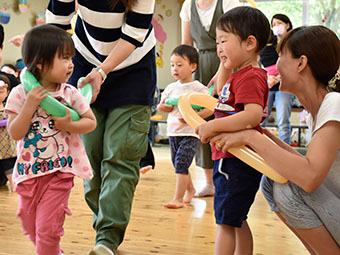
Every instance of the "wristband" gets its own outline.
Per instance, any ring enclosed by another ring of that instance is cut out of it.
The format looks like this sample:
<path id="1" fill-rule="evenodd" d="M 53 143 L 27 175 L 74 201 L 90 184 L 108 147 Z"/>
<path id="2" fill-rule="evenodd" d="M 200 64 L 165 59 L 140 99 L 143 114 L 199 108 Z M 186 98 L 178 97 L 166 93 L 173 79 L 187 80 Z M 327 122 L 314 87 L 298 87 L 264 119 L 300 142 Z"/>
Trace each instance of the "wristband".
<path id="1" fill-rule="evenodd" d="M 100 73 L 98 74 L 100 74 L 102 78 L 102 82 L 104 82 L 107 76 L 103 69 L 101 67 L 97 67 L 92 70 L 94 70 L 98 72 Z"/>

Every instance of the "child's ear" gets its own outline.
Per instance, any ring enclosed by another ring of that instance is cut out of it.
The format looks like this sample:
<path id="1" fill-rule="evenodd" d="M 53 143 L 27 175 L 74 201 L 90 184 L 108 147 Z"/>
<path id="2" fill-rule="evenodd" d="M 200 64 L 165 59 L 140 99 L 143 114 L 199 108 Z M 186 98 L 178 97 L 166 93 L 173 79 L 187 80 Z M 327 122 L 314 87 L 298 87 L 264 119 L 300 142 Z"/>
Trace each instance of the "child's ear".
<path id="1" fill-rule="evenodd" d="M 196 63 L 191 63 L 191 71 L 192 73 L 196 71 L 198 66 Z"/>
<path id="2" fill-rule="evenodd" d="M 37 64 L 36 66 L 37 70 L 38 68 L 41 72 L 42 68 L 42 64 Z"/>
<path id="3" fill-rule="evenodd" d="M 253 50 L 255 49 L 256 51 L 257 45 L 257 39 L 252 35 L 250 35 L 246 40 L 246 47 L 248 51 Z"/>

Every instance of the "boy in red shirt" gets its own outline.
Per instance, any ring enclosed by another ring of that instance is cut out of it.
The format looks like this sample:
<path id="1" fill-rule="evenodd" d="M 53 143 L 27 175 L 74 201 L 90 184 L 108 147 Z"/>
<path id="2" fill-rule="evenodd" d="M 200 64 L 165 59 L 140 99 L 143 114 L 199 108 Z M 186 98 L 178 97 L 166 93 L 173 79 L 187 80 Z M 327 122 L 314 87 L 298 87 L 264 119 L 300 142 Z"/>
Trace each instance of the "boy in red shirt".
<path id="1" fill-rule="evenodd" d="M 270 25 L 264 14 L 257 9 L 249 7 L 236 7 L 223 15 L 219 20 L 217 26 L 217 50 L 224 68 L 220 72 L 221 77 L 226 77 L 225 73 L 229 70 L 235 70 L 222 88 L 218 89 L 219 102 L 215 110 L 215 119 L 199 126 L 196 130 L 202 142 L 208 143 L 212 137 L 224 132 L 232 132 L 252 128 L 260 130 L 259 124 L 264 118 L 268 95 L 267 76 L 265 71 L 258 66 L 258 59 L 259 51 L 266 45 L 270 31 Z M 217 229 L 215 244 L 215 254 L 252 254 L 252 235 L 247 223 L 247 215 L 256 195 L 262 175 L 254 169 L 229 153 L 220 152 L 221 144 L 213 144 L 212 149 L 214 164 L 214 183 L 215 187 L 214 206 Z"/>

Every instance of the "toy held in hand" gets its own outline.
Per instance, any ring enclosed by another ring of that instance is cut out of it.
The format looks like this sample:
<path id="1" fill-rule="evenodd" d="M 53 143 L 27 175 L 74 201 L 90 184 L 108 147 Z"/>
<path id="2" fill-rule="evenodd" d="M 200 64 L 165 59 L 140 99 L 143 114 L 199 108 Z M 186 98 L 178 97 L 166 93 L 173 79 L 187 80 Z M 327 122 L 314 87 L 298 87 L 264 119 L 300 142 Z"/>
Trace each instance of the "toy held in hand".
<path id="1" fill-rule="evenodd" d="M 198 115 L 190 106 L 190 105 L 194 104 L 202 106 L 213 111 L 218 101 L 211 96 L 205 94 L 199 93 L 190 93 L 179 98 L 178 106 L 184 120 L 193 128 L 195 128 L 204 123 L 206 121 Z M 245 146 L 240 147 L 228 149 L 228 152 L 232 154 L 247 164 L 268 177 L 276 182 L 281 183 L 286 183 L 287 179 L 283 177 L 279 174 L 265 162 L 263 158 L 258 155 L 257 153 Z"/>
<path id="2" fill-rule="evenodd" d="M 166 99 L 165 104 L 172 106 L 177 106 L 178 104 L 179 99 L 178 98 L 170 97 Z M 201 105 L 192 104 L 191 107 L 196 110 L 201 110 L 205 107 L 199 106 Z M 213 85 L 209 87 L 209 95 L 213 95 L 212 94 L 214 90 L 214 85 Z"/>
<path id="3" fill-rule="evenodd" d="M 64 105 L 60 102 L 51 96 L 49 94 L 47 97 L 43 99 L 40 103 L 40 107 L 42 107 L 45 111 L 53 116 L 58 117 L 65 117 L 66 115 L 66 108 L 68 108 L 70 112 L 71 118 L 74 122 L 80 119 L 79 115 L 75 110 Z M 31 72 L 30 72 L 26 69 L 24 69 L 21 73 L 20 78 L 23 85 L 26 91 L 31 91 L 34 87 L 41 86 L 39 82 Z M 88 83 L 83 87 L 79 89 L 81 94 L 86 98 L 89 103 L 90 103 L 92 96 L 92 88 L 91 84 Z"/>

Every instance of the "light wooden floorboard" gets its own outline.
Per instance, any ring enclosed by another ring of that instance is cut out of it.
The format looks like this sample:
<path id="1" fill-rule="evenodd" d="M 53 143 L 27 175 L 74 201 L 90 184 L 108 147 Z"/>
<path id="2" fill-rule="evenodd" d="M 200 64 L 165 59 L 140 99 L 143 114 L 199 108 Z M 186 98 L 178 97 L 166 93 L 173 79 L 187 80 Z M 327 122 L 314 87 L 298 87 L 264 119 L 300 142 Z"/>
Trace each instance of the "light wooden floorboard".
<path id="1" fill-rule="evenodd" d="M 163 204 L 173 196 L 175 176 L 171 165 L 169 147 L 163 146 L 154 148 L 157 160 L 156 169 L 142 176 L 136 191 L 131 220 L 124 241 L 119 250 L 119 255 L 140 255 L 153 254 L 176 255 L 193 254 L 198 255 L 213 254 L 215 227 L 213 211 L 213 198 L 194 199 L 191 206 L 176 210 L 164 209 Z M 297 238 L 285 227 L 269 209 L 261 193 L 258 194 L 249 216 L 249 223 L 252 229 L 254 237 L 254 254 L 304 255 L 308 254 Z M 62 246 L 66 255 L 85 255 L 93 245 L 95 234 L 91 226 L 91 213 L 83 198 L 82 180 L 76 178 L 69 205 L 74 215 L 67 217 L 65 224 L 65 235 L 62 241 Z M 15 193 L 9 194 L 4 187 L 0 192 L 0 255 L 30 255 L 34 254 L 33 246 L 21 232 L 20 223 L 16 217 L 17 197 Z M 202 170 L 192 166 L 191 171 L 195 185 L 200 188 L 204 185 L 204 176 Z"/>

